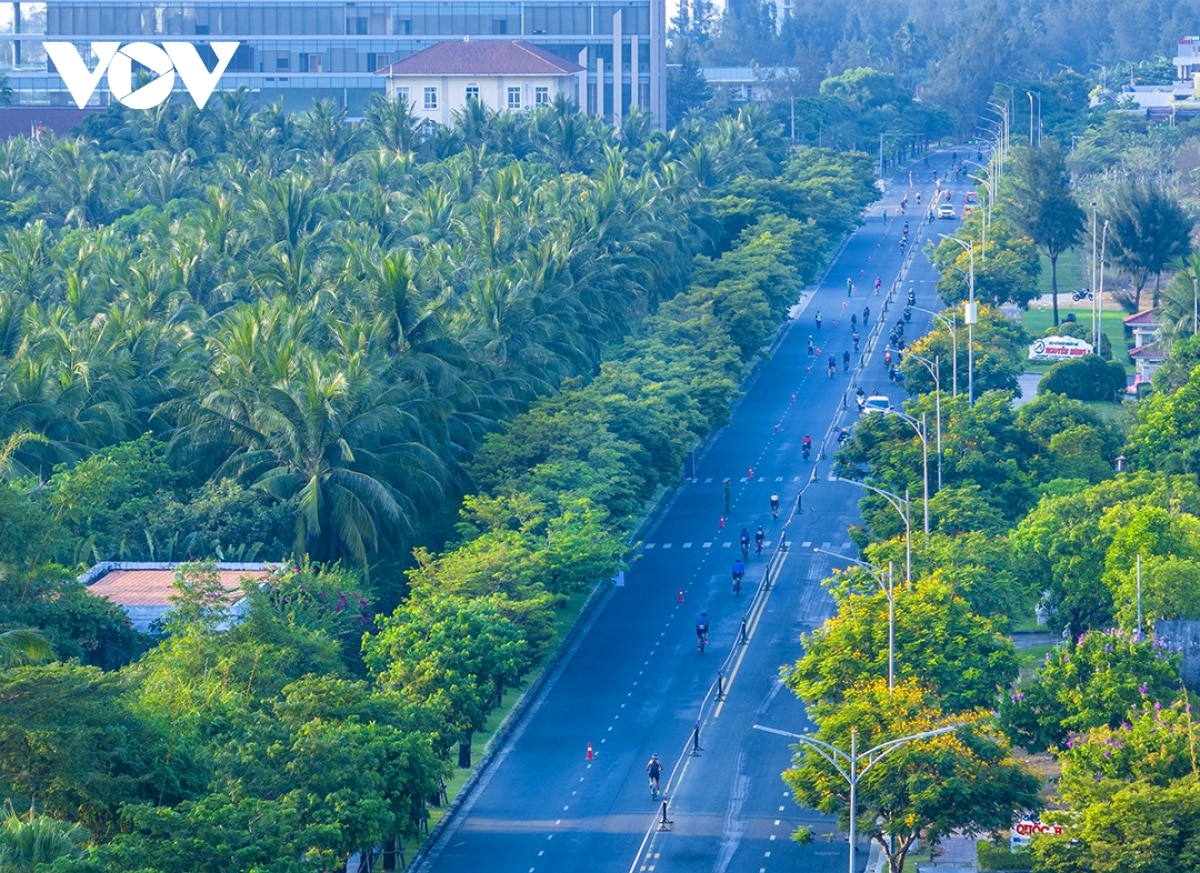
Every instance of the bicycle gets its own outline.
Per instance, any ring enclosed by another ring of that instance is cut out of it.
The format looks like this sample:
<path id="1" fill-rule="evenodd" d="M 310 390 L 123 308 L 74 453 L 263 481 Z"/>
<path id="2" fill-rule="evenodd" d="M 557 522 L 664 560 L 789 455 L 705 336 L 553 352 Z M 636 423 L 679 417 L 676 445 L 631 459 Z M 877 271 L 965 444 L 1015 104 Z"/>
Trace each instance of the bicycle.
<path id="1" fill-rule="evenodd" d="M 743 559 L 748 559 L 749 551 L 749 540 L 741 540 L 741 552 Z"/>
<path id="2" fill-rule="evenodd" d="M 660 787 L 658 781 L 655 777 L 651 777 L 649 781 L 650 795 L 653 800 L 657 800 L 660 793 Z"/>
<path id="3" fill-rule="evenodd" d="M 756 538 L 755 545 L 755 549 L 756 555 L 761 555 L 764 541 L 763 538 L 759 537 L 760 538 Z"/>
<path id="4" fill-rule="evenodd" d="M 742 584 L 744 574 L 736 573 L 732 575 L 733 585 L 733 593 L 736 595 L 740 595 Z"/>
<path id="5" fill-rule="evenodd" d="M 698 642 L 698 653 L 702 655 L 708 642 L 708 630 L 704 628 L 703 632 L 698 630 L 697 634 Z"/>

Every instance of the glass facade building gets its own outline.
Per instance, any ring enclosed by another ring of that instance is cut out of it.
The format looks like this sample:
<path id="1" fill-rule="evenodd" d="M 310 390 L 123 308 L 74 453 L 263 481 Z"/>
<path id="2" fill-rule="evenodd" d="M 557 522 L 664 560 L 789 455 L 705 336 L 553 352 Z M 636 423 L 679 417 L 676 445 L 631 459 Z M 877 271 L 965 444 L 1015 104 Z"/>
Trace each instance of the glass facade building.
<path id="1" fill-rule="evenodd" d="M 313 0 L 165 0 L 75 0 L 32 2 L 0 1 L 0 67 L 13 91 L 14 106 L 76 106 L 42 45 L 48 41 L 74 43 L 90 71 L 96 68 L 91 42 L 190 42 L 202 50 L 207 42 L 240 42 L 217 87 L 225 91 L 245 87 L 263 103 L 282 99 L 287 110 L 303 110 L 322 97 L 347 108 L 351 117 L 360 116 L 370 94 L 384 92 L 386 82 L 375 72 L 419 50 L 447 40 L 521 39 L 586 68 L 579 98 L 584 111 L 618 121 L 634 106 L 649 110 L 660 127 L 665 117 L 665 0 L 470 0 L 333 2 Z M 113 99 L 106 79 L 101 79 L 88 105 L 103 106 Z"/>

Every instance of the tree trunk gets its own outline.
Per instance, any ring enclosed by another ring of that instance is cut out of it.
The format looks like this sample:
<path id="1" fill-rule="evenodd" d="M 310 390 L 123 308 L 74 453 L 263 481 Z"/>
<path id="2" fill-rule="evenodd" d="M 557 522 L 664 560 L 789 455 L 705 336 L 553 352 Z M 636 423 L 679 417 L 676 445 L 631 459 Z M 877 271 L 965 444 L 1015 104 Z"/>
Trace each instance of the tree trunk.
<path id="1" fill-rule="evenodd" d="M 1049 259 L 1051 263 L 1051 280 L 1053 313 L 1053 324 L 1057 327 L 1060 322 L 1059 316 L 1057 278 L 1056 268 L 1057 260 L 1057 254 L 1051 254 Z"/>
<path id="2" fill-rule="evenodd" d="M 469 769 L 471 766 L 471 744 L 472 732 L 468 730 L 463 732 L 463 736 L 459 744 L 458 767 L 462 769 Z"/>

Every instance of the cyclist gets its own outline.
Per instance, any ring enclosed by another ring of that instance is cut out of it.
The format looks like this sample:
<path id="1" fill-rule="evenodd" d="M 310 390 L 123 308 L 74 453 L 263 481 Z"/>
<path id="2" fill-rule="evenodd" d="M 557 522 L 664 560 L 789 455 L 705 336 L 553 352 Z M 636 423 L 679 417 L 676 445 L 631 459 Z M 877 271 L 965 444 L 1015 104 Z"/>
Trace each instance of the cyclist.
<path id="1" fill-rule="evenodd" d="M 755 538 L 756 554 L 761 554 L 762 548 L 765 538 L 765 532 L 762 526 L 760 525 L 756 529 Z"/>
<path id="2" fill-rule="evenodd" d="M 854 345 L 854 351 L 857 352 L 859 351 L 860 336 L 858 331 L 854 331 L 852 337 Z"/>
<path id="3" fill-rule="evenodd" d="M 747 529 L 743 528 L 740 534 L 740 543 L 743 556 L 747 556 L 749 551 L 750 536 Z"/>
<path id="4" fill-rule="evenodd" d="M 773 518 L 777 519 L 779 510 L 779 497 L 777 493 L 772 493 L 769 499 L 769 503 Z"/>
<path id="5" fill-rule="evenodd" d="M 646 770 L 649 776 L 649 782 L 652 796 L 657 796 L 660 790 L 660 780 L 663 770 L 663 766 L 656 753 L 652 755 L 646 767 Z"/>
<path id="6" fill-rule="evenodd" d="M 740 589 L 744 576 L 744 563 L 739 559 L 734 562 L 732 570 L 732 576 L 734 593 L 740 593 Z"/>
<path id="7" fill-rule="evenodd" d="M 808 460 L 811 451 L 812 443 L 811 436 L 805 435 L 802 441 L 802 454 L 804 459 Z"/>
<path id="8" fill-rule="evenodd" d="M 702 652 L 707 641 L 709 630 L 709 620 L 706 611 L 701 613 L 696 625 L 696 633 L 698 641 L 698 650 Z"/>
<path id="9" fill-rule="evenodd" d="M 870 314 L 870 307 L 865 305 L 862 313 L 864 329 L 867 326 Z"/>
<path id="10" fill-rule="evenodd" d="M 881 277 L 877 276 L 875 279 L 874 284 L 875 293 L 878 294 L 881 288 Z"/>
<path id="11" fill-rule="evenodd" d="M 844 371 L 848 372 L 850 366 L 851 356 L 850 351 L 844 351 L 843 356 L 843 363 Z"/>

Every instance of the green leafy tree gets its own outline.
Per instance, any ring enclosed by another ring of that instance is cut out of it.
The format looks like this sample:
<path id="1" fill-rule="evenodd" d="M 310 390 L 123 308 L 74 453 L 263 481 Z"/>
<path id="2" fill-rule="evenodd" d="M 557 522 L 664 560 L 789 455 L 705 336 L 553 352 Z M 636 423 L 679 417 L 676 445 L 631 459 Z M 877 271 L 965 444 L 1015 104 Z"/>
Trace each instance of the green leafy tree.
<path id="1" fill-rule="evenodd" d="M 459 741 L 459 765 L 469 768 L 471 735 L 481 729 L 505 690 L 514 686 L 531 667 L 526 645 L 516 625 L 505 616 L 503 605 L 494 597 L 465 598 L 433 593 L 401 606 L 390 616 L 379 621 L 379 633 L 364 640 L 366 664 L 378 678 L 381 687 L 399 691 L 408 702 L 444 707 L 447 731 Z"/>
<path id="2" fill-rule="evenodd" d="M 1105 517 L 1102 527 L 1112 532 L 1111 543 L 1105 555 L 1104 583 L 1112 593 L 1118 627 L 1131 633 L 1152 631 L 1156 620 L 1192 620 L 1200 617 L 1196 604 L 1200 589 L 1200 518 L 1176 507 L 1169 508 L 1152 505 L 1125 504 L 1114 508 Z M 1137 624 L 1139 610 L 1143 616 L 1141 628 Z"/>
<path id="3" fill-rule="evenodd" d="M 1013 220 L 1048 256 L 1051 267 L 1051 288 L 1054 324 L 1059 323 L 1057 271 L 1058 257 L 1075 243 L 1084 225 L 1085 215 L 1074 198 L 1070 176 L 1062 148 L 1055 140 L 1048 140 L 1038 147 L 1020 152 L 1011 208 Z"/>
<path id="4" fill-rule="evenodd" d="M 1192 477 L 1145 473 L 1119 475 L 1079 491 L 1073 486 L 1060 493 L 1048 493 L 1019 523 L 1011 536 L 1024 586 L 1041 593 L 1050 626 L 1074 640 L 1090 629 L 1102 629 L 1112 625 L 1114 605 L 1110 588 L 1103 581 L 1107 555 L 1119 525 L 1106 523 L 1106 518 L 1126 518 L 1129 513 L 1112 515 L 1126 502 L 1135 507 L 1154 506 L 1195 514 L 1200 500 Z"/>
<path id="5" fill-rule="evenodd" d="M 1196 420 L 1200 412 L 1200 369 L 1193 369 L 1182 386 L 1170 393 L 1156 393 L 1139 405 L 1136 423 L 1130 432 L 1127 455 L 1135 468 L 1194 474 L 1200 470 L 1200 421 Z"/>
<path id="6" fill-rule="evenodd" d="M 1105 361 L 1101 356 L 1090 354 L 1080 358 L 1059 362 L 1051 366 L 1038 384 L 1038 391 L 1063 394 L 1076 400 L 1112 402 L 1119 399 L 1128 385 L 1124 366 L 1117 361 Z"/>
<path id="7" fill-rule="evenodd" d="M 1195 846 L 1200 836 L 1194 725 L 1190 709 L 1182 699 L 1168 706 L 1146 701 L 1116 727 L 1101 726 L 1073 739 L 1060 753 L 1063 769 L 1059 790 L 1066 809 L 1045 817 L 1067 825 L 1062 835 L 1041 836 L 1031 845 L 1040 869 L 1065 873 L 1085 870 L 1110 873 L 1129 868 L 1167 870 L 1200 862 Z"/>
<path id="8" fill-rule="evenodd" d="M 1155 280 L 1152 305 L 1158 306 L 1162 271 L 1179 259 L 1186 258 L 1190 251 L 1190 235 L 1193 222 L 1177 199 L 1162 187 L 1137 180 L 1129 180 L 1117 186 L 1104 210 L 1111 216 L 1107 237 L 1114 263 L 1129 273 L 1133 281 L 1133 294 L 1129 301 L 1134 311 L 1140 311 L 1142 291 L 1151 277 Z"/>
<path id="9" fill-rule="evenodd" d="M 67 821 L 78 821 L 100 836 L 114 824 L 120 804 L 151 798 L 159 791 L 151 763 L 160 747 L 152 730 L 132 716 L 123 677 L 78 665 L 54 664 L 0 671 L 0 697 L 6 704 L 0 711 L 0 783 L 14 803 L 24 808 L 36 801 L 43 813 Z"/>
<path id="10" fill-rule="evenodd" d="M 1123 438 L 1116 428 L 1105 422 L 1090 408 L 1076 399 L 1042 390 L 1040 383 L 1038 396 L 1021 406 L 1017 415 L 1018 425 L 1026 429 L 1039 448 L 1031 463 L 1036 479 L 1042 483 L 1058 479 L 1082 479 L 1094 484 L 1111 476 L 1113 472 L 1113 462 L 1122 448 Z"/>
<path id="11" fill-rule="evenodd" d="M 915 680 L 900 683 L 890 694 L 885 682 L 875 680 L 852 689 L 840 704 L 819 708 L 817 739 L 848 751 L 852 732 L 856 734 L 859 753 L 899 738 L 957 723 L 959 730 L 907 744 L 871 765 L 861 778 L 857 791 L 857 823 L 885 853 L 891 873 L 899 873 L 917 837 L 933 842 L 954 831 L 993 831 L 1010 825 L 1012 810 L 1036 808 L 1038 779 L 1012 760 L 1007 744 L 983 712 L 963 713 L 948 718 Z M 801 744 L 783 777 L 799 804 L 848 820 L 849 799 L 847 781 L 819 756 Z"/>
<path id="12" fill-rule="evenodd" d="M 1118 630 L 1088 632 L 1073 646 L 1063 646 L 1050 653 L 1032 681 L 1020 683 L 1007 700 L 1002 700 L 1000 710 L 1003 727 L 1014 742 L 1031 751 L 1063 747 L 1072 733 L 1081 733 L 1104 726 L 1116 729 L 1146 702 L 1174 700 L 1179 691 L 1178 654 L 1168 650 L 1160 641 L 1137 638 Z"/>
<path id="13" fill-rule="evenodd" d="M 990 621 L 973 613 L 964 599 L 956 595 L 948 582 L 936 576 L 895 590 L 895 672 L 897 683 L 912 678 L 948 714 L 991 705 L 1000 690 L 1016 677 L 1016 658 L 1011 643 L 998 634 Z M 888 656 L 888 611 L 886 594 L 878 592 L 870 596 L 854 595 L 841 599 L 837 615 L 804 640 L 804 653 L 788 674 L 787 684 L 806 703 L 832 707 L 854 688 L 880 675 L 886 677 Z M 855 587 L 862 589 L 861 579 Z"/>

